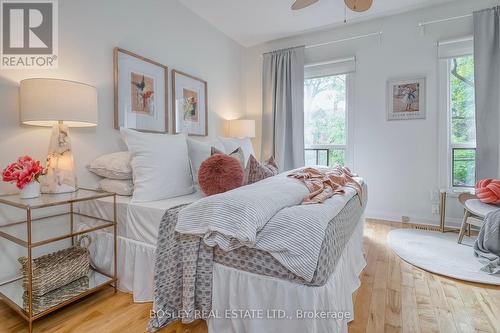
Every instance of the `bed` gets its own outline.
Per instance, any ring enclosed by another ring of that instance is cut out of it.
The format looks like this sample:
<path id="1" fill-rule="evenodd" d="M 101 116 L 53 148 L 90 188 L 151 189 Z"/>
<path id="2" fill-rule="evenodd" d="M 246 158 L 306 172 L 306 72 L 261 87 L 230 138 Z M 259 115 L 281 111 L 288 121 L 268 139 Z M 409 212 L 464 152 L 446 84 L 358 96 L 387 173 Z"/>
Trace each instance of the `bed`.
<path id="1" fill-rule="evenodd" d="M 143 203 L 131 203 L 131 197 L 117 196 L 116 205 L 117 223 L 118 267 L 119 287 L 121 291 L 133 293 L 134 302 L 151 302 L 153 298 L 153 288 L 154 258 L 159 224 L 166 210 L 176 206 L 193 202 L 205 196 L 199 191 L 187 195 L 158 201 Z M 112 253 L 113 241 L 111 233 L 104 231 L 91 233 L 90 249 L 92 264 L 97 268 L 107 272 L 111 272 L 112 260 L 107 253 Z M 113 203 L 112 198 L 103 198 L 97 200 L 82 202 L 75 207 L 75 211 L 91 216 L 96 216 L 107 219 L 113 219 Z M 79 227 L 83 229 L 83 223 L 79 221 Z"/>
<path id="2" fill-rule="evenodd" d="M 362 216 L 367 199 L 367 186 L 362 180 L 364 197 L 355 194 L 345 198 L 336 197 L 335 211 L 325 226 L 325 236 L 318 253 L 318 262 L 313 274 L 301 274 L 286 267 L 277 252 L 272 255 L 254 245 L 242 246 L 224 248 L 223 243 L 205 238 L 205 243 L 198 240 L 200 249 L 205 246 L 211 261 L 210 268 L 205 277 L 199 272 L 195 274 L 193 286 L 197 289 L 204 289 L 199 285 L 204 283 L 207 295 L 192 294 L 194 307 L 205 312 L 198 312 L 199 317 L 207 320 L 209 332 L 257 332 L 282 330 L 292 332 L 347 332 L 347 322 L 353 319 L 352 293 L 360 286 L 359 275 L 365 265 L 362 246 L 364 220 Z M 158 297 L 159 289 L 166 289 L 154 279 L 155 269 L 155 253 L 158 249 L 158 231 L 169 212 L 178 213 L 186 207 L 195 207 L 195 203 L 204 202 L 202 193 L 196 192 L 190 195 L 159 201 L 139 204 L 130 202 L 129 198 L 119 197 L 117 201 L 118 241 L 118 265 L 119 289 L 132 293 L 136 302 L 155 301 L 155 309 L 158 310 L 162 300 Z M 91 255 L 93 264 L 103 270 L 110 271 L 111 259 L 106 255 L 112 246 L 112 236 L 104 231 L 92 234 Z M 84 214 L 97 215 L 109 218 L 112 214 L 112 202 L 104 199 L 79 205 L 77 209 Z M 152 332 L 178 318 L 186 322 L 197 319 L 196 315 L 183 316 L 178 313 L 172 318 L 151 323 L 149 328 Z M 187 298 L 184 290 L 177 298 Z M 208 262 L 202 255 L 198 262 Z M 177 227 L 171 226 L 172 235 Z M 175 231 L 183 237 L 187 235 Z"/>

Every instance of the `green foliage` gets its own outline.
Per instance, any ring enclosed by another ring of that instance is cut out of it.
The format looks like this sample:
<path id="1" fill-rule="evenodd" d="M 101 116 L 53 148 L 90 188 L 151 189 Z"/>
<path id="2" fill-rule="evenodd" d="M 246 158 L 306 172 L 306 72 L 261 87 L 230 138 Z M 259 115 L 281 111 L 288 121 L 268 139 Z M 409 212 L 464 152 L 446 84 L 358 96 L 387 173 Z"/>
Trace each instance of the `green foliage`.
<path id="1" fill-rule="evenodd" d="M 450 93 L 452 125 L 451 134 L 451 142 L 454 144 L 475 143 L 475 116 L 474 75 L 474 61 L 472 56 L 462 57 L 450 60 Z M 455 63 L 456 60 L 456 69 Z"/>
<path id="2" fill-rule="evenodd" d="M 474 61 L 473 56 L 450 59 L 450 92 L 451 114 L 451 144 L 475 144 L 476 137 L 475 124 L 475 100 L 474 77 Z M 475 180 L 475 149 L 454 149 L 452 153 L 453 171 L 453 186 L 466 187 L 474 186 Z"/>
<path id="3" fill-rule="evenodd" d="M 305 145 L 324 144 L 346 144 L 346 75 L 339 75 L 305 80 Z"/>
<path id="4" fill-rule="evenodd" d="M 304 88 L 305 90 L 305 110 L 304 119 L 305 143 L 306 147 L 312 145 L 345 145 L 347 140 L 346 102 L 346 75 L 339 75 L 309 79 L 305 80 Z M 344 165 L 345 161 L 345 151 L 336 149 L 329 152 L 325 150 L 306 150 L 306 165 L 320 164 L 321 165 Z"/>
<path id="5" fill-rule="evenodd" d="M 475 182 L 475 149 L 453 149 L 453 186 L 463 187 L 467 187 L 474 186 Z"/>

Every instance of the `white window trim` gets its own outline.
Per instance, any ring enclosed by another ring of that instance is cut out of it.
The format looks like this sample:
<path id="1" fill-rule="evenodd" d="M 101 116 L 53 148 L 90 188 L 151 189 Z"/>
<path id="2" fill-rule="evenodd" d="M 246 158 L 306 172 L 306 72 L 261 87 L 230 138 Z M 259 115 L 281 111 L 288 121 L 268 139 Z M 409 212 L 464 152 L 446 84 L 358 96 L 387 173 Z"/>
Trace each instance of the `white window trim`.
<path id="1" fill-rule="evenodd" d="M 449 58 L 439 59 L 439 91 L 439 138 L 439 182 L 440 188 L 449 193 L 469 192 L 473 192 L 474 188 L 464 187 L 453 187 L 452 162 L 452 150 L 455 148 L 476 148 L 476 145 L 468 144 L 451 144 L 451 104 L 449 91 L 450 87 L 449 73 L 451 69 L 450 67 Z M 468 54 L 456 56 L 458 57 L 465 56 Z"/>
<path id="2" fill-rule="evenodd" d="M 313 149 L 316 147 L 320 148 L 337 149 L 345 149 L 345 165 L 351 169 L 355 169 L 354 160 L 354 144 L 353 146 L 354 138 L 354 73 L 335 73 L 323 75 L 321 77 L 335 76 L 342 75 L 346 75 L 346 129 L 347 133 L 346 138 L 346 145 L 311 145 L 304 148 L 306 149 Z M 304 79 L 310 79 L 315 77 L 307 77 Z"/>

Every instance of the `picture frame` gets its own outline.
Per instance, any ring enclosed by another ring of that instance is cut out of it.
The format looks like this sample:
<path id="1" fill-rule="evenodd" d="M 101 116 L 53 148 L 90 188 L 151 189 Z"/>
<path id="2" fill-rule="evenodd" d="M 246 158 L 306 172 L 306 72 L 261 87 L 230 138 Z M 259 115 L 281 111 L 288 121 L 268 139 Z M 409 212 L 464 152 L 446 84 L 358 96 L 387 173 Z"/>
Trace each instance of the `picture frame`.
<path id="1" fill-rule="evenodd" d="M 177 70 L 172 70 L 172 111 L 173 133 L 185 133 L 191 136 L 208 136 L 208 83 L 204 80 Z"/>
<path id="2" fill-rule="evenodd" d="M 387 121 L 398 120 L 426 119 L 426 77 L 414 77 L 416 78 L 400 79 L 396 79 L 388 80 L 387 87 Z"/>
<path id="3" fill-rule="evenodd" d="M 122 127 L 134 129 L 146 132 L 169 133 L 168 110 L 168 67 L 162 64 L 124 49 L 117 47 L 114 50 L 114 125 L 115 129 Z"/>

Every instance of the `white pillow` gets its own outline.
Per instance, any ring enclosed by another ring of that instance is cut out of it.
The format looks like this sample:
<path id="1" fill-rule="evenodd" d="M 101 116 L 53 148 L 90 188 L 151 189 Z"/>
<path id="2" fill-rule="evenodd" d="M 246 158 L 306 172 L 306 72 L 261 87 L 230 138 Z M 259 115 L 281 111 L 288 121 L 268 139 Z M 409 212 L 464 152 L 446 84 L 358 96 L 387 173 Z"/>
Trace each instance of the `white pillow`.
<path id="1" fill-rule="evenodd" d="M 188 150 L 185 134 L 174 135 L 145 133 L 123 128 L 120 131 L 131 155 L 132 159 L 131 163 L 133 172 L 134 188 L 133 201 L 138 202 L 143 202 L 154 201 L 188 194 L 194 191 L 193 183 L 191 175 L 188 154 Z"/>
<path id="2" fill-rule="evenodd" d="M 99 181 L 99 188 L 104 191 L 108 192 L 115 193 L 122 196 L 131 196 L 134 191 L 134 185 L 132 180 L 124 180 L 110 179 L 106 178 Z"/>
<path id="3" fill-rule="evenodd" d="M 234 151 L 240 147 L 242 148 L 245 160 L 245 167 L 247 163 L 250 156 L 251 155 L 255 156 L 255 152 L 250 138 L 229 138 L 219 137 L 219 139 L 222 143 L 224 146 L 226 154 Z"/>
<path id="4" fill-rule="evenodd" d="M 126 151 L 117 152 L 104 155 L 99 157 L 90 163 L 88 170 L 100 176 L 107 178 L 123 180 L 132 179 L 132 170 L 130 162 L 131 158 L 130 153 Z"/>
<path id="5" fill-rule="evenodd" d="M 198 182 L 198 172 L 201 165 L 203 161 L 210 157 L 211 151 L 211 146 L 207 143 L 195 140 L 188 138 L 187 141 L 192 173 L 194 183 L 197 184 Z"/>
<path id="6" fill-rule="evenodd" d="M 187 141 L 193 179 L 194 183 L 198 185 L 198 172 L 202 162 L 209 158 L 211 155 L 211 148 L 214 147 L 224 152 L 225 154 L 225 149 L 222 143 L 218 140 L 211 141 L 207 142 L 203 142 L 199 140 L 188 138 Z"/>

